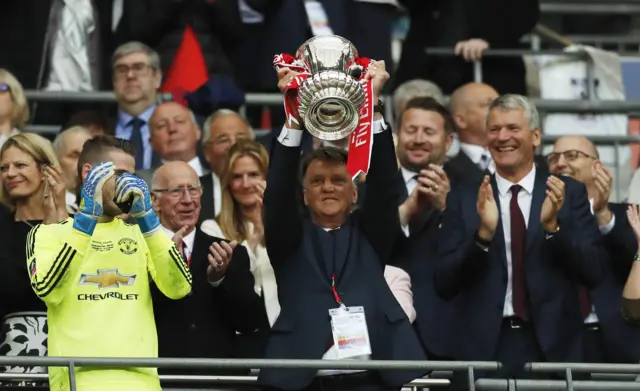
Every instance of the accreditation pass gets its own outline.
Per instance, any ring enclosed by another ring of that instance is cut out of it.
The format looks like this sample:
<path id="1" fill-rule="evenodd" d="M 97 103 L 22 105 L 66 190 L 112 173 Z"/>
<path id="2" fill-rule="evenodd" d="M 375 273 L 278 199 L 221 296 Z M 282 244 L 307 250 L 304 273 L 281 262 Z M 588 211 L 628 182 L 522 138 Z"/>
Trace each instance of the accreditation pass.
<path id="1" fill-rule="evenodd" d="M 344 359 L 356 356 L 372 354 L 367 325 L 363 306 L 351 307 L 342 306 L 328 311 L 331 318 L 331 326 L 334 345 L 338 354 L 338 359 Z"/>

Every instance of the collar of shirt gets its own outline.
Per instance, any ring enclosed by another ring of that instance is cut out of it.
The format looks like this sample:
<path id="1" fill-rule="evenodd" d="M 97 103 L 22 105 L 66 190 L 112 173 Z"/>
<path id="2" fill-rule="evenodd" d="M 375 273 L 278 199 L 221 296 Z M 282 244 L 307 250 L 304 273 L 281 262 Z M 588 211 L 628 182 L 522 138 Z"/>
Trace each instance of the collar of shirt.
<path id="1" fill-rule="evenodd" d="M 415 172 L 407 169 L 403 167 L 400 167 L 401 173 L 405 182 L 405 184 L 409 184 L 410 182 L 415 181 L 415 176 L 419 174 Z"/>
<path id="2" fill-rule="evenodd" d="M 198 156 L 196 156 L 189 161 L 187 163 L 190 167 L 194 169 L 198 176 L 199 177 L 203 176 L 205 173 L 204 169 Z M 163 159 L 162 160 L 163 164 L 167 162 L 167 160 Z"/>
<path id="3" fill-rule="evenodd" d="M 189 258 L 193 249 L 196 229 L 193 229 L 189 234 L 184 237 L 183 238 L 183 245 L 187 248 L 184 248 L 186 257 Z M 175 233 L 167 228 L 163 226 L 163 230 L 171 239 L 175 234 Z"/>
<path id="4" fill-rule="evenodd" d="M 134 117 L 120 109 L 118 111 L 118 125 L 125 128 Z M 150 120 L 150 118 L 154 111 L 157 106 L 154 104 L 144 111 L 137 117 L 144 120 L 147 125 Z"/>
<path id="5" fill-rule="evenodd" d="M 483 155 L 485 154 L 489 155 L 488 149 L 478 145 L 464 143 L 460 143 L 460 147 L 463 153 L 465 153 L 471 160 L 475 165 L 479 164 L 481 160 Z"/>
<path id="6" fill-rule="evenodd" d="M 535 163 L 530 172 L 517 183 L 519 185 L 526 191 L 530 194 L 532 194 L 533 189 L 535 181 L 536 169 Z M 497 185 L 500 195 L 505 196 L 510 193 L 511 186 L 516 184 L 502 177 L 496 172 L 495 175 Z"/>

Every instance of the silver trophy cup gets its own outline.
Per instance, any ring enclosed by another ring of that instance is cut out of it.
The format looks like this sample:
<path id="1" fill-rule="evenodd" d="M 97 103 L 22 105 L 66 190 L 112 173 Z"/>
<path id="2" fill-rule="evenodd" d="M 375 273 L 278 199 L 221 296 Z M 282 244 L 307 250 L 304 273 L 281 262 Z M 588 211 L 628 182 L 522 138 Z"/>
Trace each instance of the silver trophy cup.
<path id="1" fill-rule="evenodd" d="M 338 36 L 317 36 L 306 41 L 296 52 L 296 58 L 303 62 L 311 74 L 298 89 L 298 109 L 305 128 L 312 135 L 322 140 L 331 141 L 343 139 L 350 135 L 357 127 L 359 119 L 359 108 L 365 103 L 365 92 L 358 80 L 361 73 L 365 71 L 353 67 L 349 68 L 359 53 L 350 41 Z"/>

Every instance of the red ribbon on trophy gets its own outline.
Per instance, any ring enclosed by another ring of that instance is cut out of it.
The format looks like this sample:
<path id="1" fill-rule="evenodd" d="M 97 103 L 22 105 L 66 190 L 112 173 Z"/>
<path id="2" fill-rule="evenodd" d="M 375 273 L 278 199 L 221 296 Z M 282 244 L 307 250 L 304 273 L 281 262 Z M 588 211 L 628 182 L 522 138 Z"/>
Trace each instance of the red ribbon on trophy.
<path id="1" fill-rule="evenodd" d="M 367 174 L 369 169 L 373 142 L 373 123 L 374 115 L 373 86 L 371 80 L 365 80 L 366 71 L 374 61 L 368 58 L 358 57 L 347 67 L 350 74 L 353 69 L 360 69 L 360 75 L 359 79 L 365 92 L 365 102 L 359 109 L 359 124 L 350 136 L 347 166 L 346 170 L 354 180 L 360 173 Z M 288 54 L 274 55 L 273 65 L 277 69 L 286 67 L 298 73 L 287 85 L 283 94 L 284 106 L 287 121 L 297 122 L 298 114 L 298 89 L 307 77 L 312 76 L 303 62 Z"/>

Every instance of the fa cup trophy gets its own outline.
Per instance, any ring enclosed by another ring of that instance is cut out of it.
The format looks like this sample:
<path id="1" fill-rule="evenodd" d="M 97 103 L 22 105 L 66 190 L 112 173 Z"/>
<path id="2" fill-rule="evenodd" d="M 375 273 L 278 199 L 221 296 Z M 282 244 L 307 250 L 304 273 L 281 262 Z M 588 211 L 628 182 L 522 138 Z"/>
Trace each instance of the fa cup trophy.
<path id="1" fill-rule="evenodd" d="M 374 62 L 367 58 L 359 58 L 357 50 L 351 42 L 337 35 L 312 37 L 298 48 L 295 57 L 287 54 L 279 54 L 274 57 L 275 68 L 287 67 L 299 74 L 288 83 L 285 92 L 285 108 L 287 119 L 296 118 L 302 121 L 303 127 L 313 136 L 322 140 L 331 141 L 340 140 L 350 136 L 349 159 L 348 170 L 356 176 L 356 171 L 367 173 L 372 142 L 373 100 L 371 81 L 365 80 L 366 70 Z"/>

